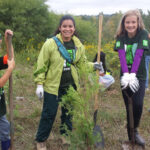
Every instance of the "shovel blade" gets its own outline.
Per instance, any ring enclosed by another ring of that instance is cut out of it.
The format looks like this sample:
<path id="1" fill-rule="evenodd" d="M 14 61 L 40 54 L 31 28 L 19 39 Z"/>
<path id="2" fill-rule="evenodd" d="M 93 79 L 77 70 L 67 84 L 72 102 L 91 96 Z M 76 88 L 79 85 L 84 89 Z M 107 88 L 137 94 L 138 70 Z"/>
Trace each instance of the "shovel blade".
<path id="1" fill-rule="evenodd" d="M 93 135 L 96 136 L 95 147 L 98 148 L 104 148 L 104 137 L 101 129 L 100 126 L 96 125 L 95 126 L 93 130 Z"/>

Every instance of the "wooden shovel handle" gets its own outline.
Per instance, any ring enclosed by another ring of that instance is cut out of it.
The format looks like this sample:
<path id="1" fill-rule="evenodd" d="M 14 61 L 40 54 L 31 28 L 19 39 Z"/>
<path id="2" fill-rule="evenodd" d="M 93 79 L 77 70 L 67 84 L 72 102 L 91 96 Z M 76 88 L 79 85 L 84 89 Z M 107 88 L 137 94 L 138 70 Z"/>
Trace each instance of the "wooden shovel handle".
<path id="1" fill-rule="evenodd" d="M 101 48 L 101 44 L 102 30 L 102 25 L 103 19 L 103 15 L 99 15 L 99 30 L 98 43 L 98 48 L 97 61 L 99 64 L 100 60 L 100 56 Z"/>
<path id="2" fill-rule="evenodd" d="M 98 64 L 100 62 L 100 58 L 101 48 L 101 43 L 102 29 L 103 15 L 99 15 L 99 30 L 98 43 L 98 47 L 97 60 Z M 94 106 L 95 112 L 98 108 L 98 93 L 96 93 L 95 96 L 95 102 Z M 97 70 L 96 73 L 99 78 L 99 70 Z"/>
<path id="3" fill-rule="evenodd" d="M 11 52 L 12 42 L 12 35 L 8 34 L 7 36 L 8 46 L 8 57 L 10 61 L 12 57 L 12 50 Z"/>
<path id="4" fill-rule="evenodd" d="M 134 130 L 134 122 L 133 109 L 133 98 L 132 100 L 133 95 L 131 96 L 130 97 L 126 90 L 123 91 L 126 96 L 128 100 L 129 114 L 129 124 L 131 139 L 131 140 L 133 147 L 135 143 Z"/>
<path id="5" fill-rule="evenodd" d="M 8 96 L 9 94 L 8 100 L 9 98 L 9 110 L 10 124 L 10 131 L 11 141 L 11 145 L 10 150 L 14 150 L 14 145 L 13 141 L 14 137 L 14 129 L 13 125 L 14 127 L 13 122 L 13 96 L 12 83 L 13 85 L 12 78 L 12 73 L 9 78 L 9 92 Z M 12 35 L 8 34 L 7 36 L 8 48 L 7 46 L 8 50 L 7 49 L 8 52 L 8 59 L 11 60 L 12 56 Z"/>

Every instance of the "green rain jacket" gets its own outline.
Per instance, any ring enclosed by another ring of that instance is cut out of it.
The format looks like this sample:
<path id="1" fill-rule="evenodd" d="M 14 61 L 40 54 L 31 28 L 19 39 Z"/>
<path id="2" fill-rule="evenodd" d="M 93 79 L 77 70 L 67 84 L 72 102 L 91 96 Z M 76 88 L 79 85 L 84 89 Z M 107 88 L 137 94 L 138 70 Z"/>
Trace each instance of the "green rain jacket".
<path id="1" fill-rule="evenodd" d="M 49 38 L 44 44 L 40 52 L 37 63 L 37 68 L 35 72 L 34 71 L 35 80 L 34 80 L 37 85 L 39 84 L 43 85 L 45 91 L 51 94 L 58 95 L 58 91 L 60 83 L 62 72 L 63 71 L 64 59 L 61 55 L 55 42 L 53 38 Z M 83 45 L 80 41 L 76 36 L 73 36 L 72 39 L 74 42 L 76 49 L 76 55 L 72 65 L 71 63 L 71 73 L 75 83 L 77 87 L 78 90 L 79 86 L 79 83 L 77 69 L 82 63 L 86 63 L 92 71 L 93 69 L 93 64 L 92 62 L 88 62 L 85 55 L 85 49 Z M 63 43 L 63 41 L 60 33 L 55 36 Z"/>

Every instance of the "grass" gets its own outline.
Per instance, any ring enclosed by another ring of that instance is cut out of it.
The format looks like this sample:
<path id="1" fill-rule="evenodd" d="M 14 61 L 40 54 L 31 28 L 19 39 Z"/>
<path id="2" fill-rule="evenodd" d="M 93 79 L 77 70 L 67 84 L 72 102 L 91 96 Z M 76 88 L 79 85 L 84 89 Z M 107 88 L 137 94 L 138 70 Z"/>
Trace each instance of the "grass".
<path id="1" fill-rule="evenodd" d="M 36 87 L 33 81 L 33 72 L 34 68 L 33 63 L 22 61 L 18 54 L 16 57 L 16 68 L 13 73 L 13 89 L 14 111 L 14 115 L 15 137 L 14 142 L 16 150 L 35 150 L 35 141 L 34 141 L 40 118 L 42 107 L 42 102 L 38 100 L 37 96 L 35 94 Z M 115 74 L 115 82 L 109 89 L 104 92 L 99 94 L 99 108 L 97 120 L 97 124 L 101 126 L 104 135 L 105 141 L 105 150 L 120 150 L 122 141 L 127 140 L 126 125 L 126 115 L 124 103 L 121 94 L 119 82 L 119 78 L 117 74 Z M 139 131 L 146 141 L 146 150 L 150 150 L 150 134 L 149 136 L 150 130 L 150 114 L 147 109 L 150 108 L 150 91 L 147 91 L 144 100 L 144 106 L 143 113 L 140 124 Z M 48 138 L 47 144 L 48 150 L 67 150 L 67 147 L 63 146 L 59 139 L 60 133 L 59 135 L 60 115 L 60 108 L 57 114 L 57 116 L 52 129 L 53 137 Z M 5 88 L 6 96 L 7 92 L 8 85 L 6 85 Z M 23 97 L 23 99 L 19 99 L 15 97 Z"/>

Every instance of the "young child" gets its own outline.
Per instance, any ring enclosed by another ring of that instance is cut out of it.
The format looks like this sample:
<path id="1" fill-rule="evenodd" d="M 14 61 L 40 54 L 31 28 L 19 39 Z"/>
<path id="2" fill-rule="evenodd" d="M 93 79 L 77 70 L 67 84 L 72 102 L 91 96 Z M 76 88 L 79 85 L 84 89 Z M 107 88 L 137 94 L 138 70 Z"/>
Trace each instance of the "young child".
<path id="1" fill-rule="evenodd" d="M 140 13 L 138 10 L 130 10 L 125 13 L 122 18 L 117 31 L 116 36 L 116 41 L 115 50 L 118 51 L 121 67 L 121 83 L 122 93 L 126 108 L 127 116 L 127 128 L 129 140 L 131 140 L 130 126 L 129 119 L 129 114 L 128 99 L 124 91 L 126 91 L 129 96 L 132 96 L 133 106 L 134 128 L 134 132 L 135 142 L 143 146 L 145 145 L 145 141 L 144 140 L 139 134 L 137 130 L 137 128 L 139 125 L 142 113 L 143 107 L 143 102 L 145 91 L 146 70 L 145 65 L 145 52 L 149 50 L 148 38 L 148 34 L 145 29 L 144 26 Z"/>
<path id="2" fill-rule="evenodd" d="M 2 57 L 0 57 L 0 69 L 3 70 L 1 69 L 6 69 L 7 67 L 7 69 L 3 75 L 0 79 L 0 136 L 1 146 L 1 150 L 8 150 L 10 147 L 10 126 L 8 120 L 7 121 L 5 114 L 6 116 L 6 106 L 5 102 L 4 91 L 3 87 L 9 78 L 15 66 L 14 56 L 13 47 L 14 46 L 11 46 L 12 58 L 11 60 L 8 60 L 8 43 L 7 38 L 8 34 L 12 35 L 13 37 L 13 33 L 12 31 L 7 29 L 5 32 L 5 40 L 7 48 L 7 55 L 6 55 Z"/>

